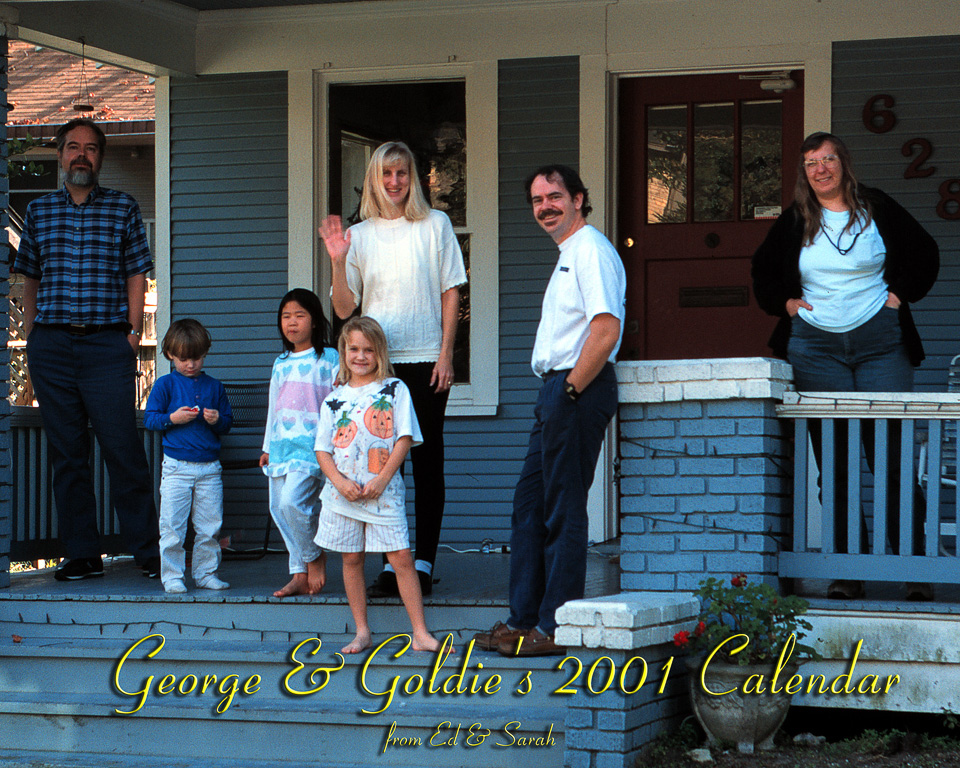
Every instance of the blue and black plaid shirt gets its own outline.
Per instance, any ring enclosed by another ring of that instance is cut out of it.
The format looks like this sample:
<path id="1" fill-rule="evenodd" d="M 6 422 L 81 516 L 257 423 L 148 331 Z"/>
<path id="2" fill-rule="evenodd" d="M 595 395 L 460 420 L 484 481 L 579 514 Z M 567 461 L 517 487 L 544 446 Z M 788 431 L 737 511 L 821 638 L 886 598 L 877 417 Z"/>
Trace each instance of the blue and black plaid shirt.
<path id="1" fill-rule="evenodd" d="M 95 186 L 86 201 L 79 206 L 74 203 L 66 187 L 29 203 L 19 249 L 12 270 L 40 281 L 36 322 L 43 324 L 111 324 L 128 322 L 127 278 L 150 271 L 152 261 L 138 202 L 129 194 Z"/>

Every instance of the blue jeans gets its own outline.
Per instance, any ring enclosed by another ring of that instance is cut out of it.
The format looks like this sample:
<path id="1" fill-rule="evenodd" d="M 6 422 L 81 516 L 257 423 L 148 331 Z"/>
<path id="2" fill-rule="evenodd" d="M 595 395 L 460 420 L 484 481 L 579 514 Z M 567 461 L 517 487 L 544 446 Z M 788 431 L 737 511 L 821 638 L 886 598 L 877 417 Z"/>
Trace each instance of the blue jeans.
<path id="1" fill-rule="evenodd" d="M 618 406 L 617 383 L 613 365 L 608 363 L 574 403 L 563 390 L 567 370 L 546 374 L 534 411 L 535 419 L 531 432 L 527 456 L 515 491 L 512 521 L 510 572 L 510 625 L 522 629 L 539 628 L 551 636 L 556 629 L 555 612 L 564 602 L 584 597 L 588 535 L 587 499 L 607 426 Z"/>
<path id="2" fill-rule="evenodd" d="M 97 508 L 91 471 L 88 421 L 92 425 L 110 476 L 110 499 L 115 507 L 124 543 L 139 565 L 158 555 L 158 521 L 152 479 L 141 438 L 137 430 L 135 404 L 135 354 L 122 331 L 106 330 L 87 336 L 74 336 L 60 328 L 35 324 L 28 339 L 27 352 L 31 378 L 39 404 L 42 424 L 48 441 L 54 474 L 53 489 L 57 512 L 59 538 L 70 559 L 96 557 L 102 554 L 97 523 Z"/>
<path id="3" fill-rule="evenodd" d="M 793 367 L 796 389 L 800 391 L 820 391 L 907 392 L 913 389 L 914 370 L 908 359 L 899 324 L 897 310 L 885 307 L 865 323 L 848 332 L 836 333 L 821 330 L 804 321 L 798 316 L 793 319 L 788 347 L 788 359 Z"/>
<path id="4" fill-rule="evenodd" d="M 321 556 L 323 550 L 314 542 L 318 532 L 320 509 L 319 494 L 323 484 L 321 479 L 304 472 L 288 472 L 287 474 L 268 478 L 269 485 L 270 513 L 283 539 L 288 552 L 289 574 L 306 573 L 308 564 Z"/>
<path id="5" fill-rule="evenodd" d="M 787 358 L 793 367 L 795 386 L 798 391 L 847 392 L 907 392 L 913 389 L 914 370 L 907 356 L 896 310 L 885 307 L 865 323 L 848 332 L 836 333 L 820 330 L 796 316 L 793 320 Z M 835 552 L 848 552 L 848 533 L 844 527 L 848 480 L 847 473 L 847 420 L 836 420 L 836 457 L 834 507 L 837 512 L 835 531 Z M 898 513 L 901 429 L 899 420 L 890 420 L 887 460 L 889 512 L 887 529 L 893 552 L 899 554 L 899 517 Z M 913 526 L 915 555 L 923 552 L 923 520 L 925 513 L 925 501 L 919 486 L 915 485 Z M 864 419 L 861 431 L 867 462 L 872 473 L 874 467 L 874 422 Z M 811 421 L 811 437 L 818 466 L 822 466 L 821 424 Z M 859 535 L 861 552 L 868 552 L 866 524 L 862 514 Z"/>

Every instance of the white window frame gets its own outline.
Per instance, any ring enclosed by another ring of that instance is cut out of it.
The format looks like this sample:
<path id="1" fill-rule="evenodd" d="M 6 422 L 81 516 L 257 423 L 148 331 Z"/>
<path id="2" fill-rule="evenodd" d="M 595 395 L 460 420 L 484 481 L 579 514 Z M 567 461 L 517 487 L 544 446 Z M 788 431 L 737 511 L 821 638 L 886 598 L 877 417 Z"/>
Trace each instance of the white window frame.
<path id="1" fill-rule="evenodd" d="M 447 407 L 447 416 L 496 416 L 499 399 L 499 243 L 498 200 L 497 66 L 495 61 L 467 64 L 340 71 L 322 70 L 314 73 L 314 192 L 316 201 L 312 233 L 328 211 L 327 189 L 328 165 L 328 90 L 332 84 L 429 82 L 457 80 L 465 82 L 467 137 L 467 218 L 465 227 L 455 227 L 456 233 L 470 233 L 470 384 L 454 384 Z M 329 295 L 330 273 L 329 262 L 314 233 L 312 251 L 315 265 L 314 280 L 324 298 Z M 291 263 L 291 276 L 303 270 L 295 270 Z M 291 261 L 296 256 L 291 248 Z"/>

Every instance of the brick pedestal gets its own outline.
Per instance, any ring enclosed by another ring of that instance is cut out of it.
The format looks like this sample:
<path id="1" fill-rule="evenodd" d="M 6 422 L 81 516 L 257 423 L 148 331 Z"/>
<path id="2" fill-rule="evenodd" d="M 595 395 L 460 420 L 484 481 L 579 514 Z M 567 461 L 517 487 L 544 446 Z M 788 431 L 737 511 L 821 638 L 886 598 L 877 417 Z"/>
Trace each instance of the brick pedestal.
<path id="1" fill-rule="evenodd" d="M 620 503 L 622 546 L 621 588 L 625 590 L 692 591 L 705 576 L 725 577 L 741 571 L 775 584 L 779 544 L 789 532 L 789 445 L 774 409 L 793 376 L 787 363 L 763 358 L 684 361 L 658 361 L 618 364 L 620 387 Z"/>

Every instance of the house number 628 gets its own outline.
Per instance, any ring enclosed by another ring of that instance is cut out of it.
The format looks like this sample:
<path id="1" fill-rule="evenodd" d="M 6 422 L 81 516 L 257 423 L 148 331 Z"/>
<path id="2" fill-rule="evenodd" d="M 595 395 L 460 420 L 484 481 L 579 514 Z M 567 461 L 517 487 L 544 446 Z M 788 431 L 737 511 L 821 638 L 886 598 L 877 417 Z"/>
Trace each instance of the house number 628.
<path id="1" fill-rule="evenodd" d="M 877 94 L 868 99 L 862 110 L 862 121 L 867 130 L 879 134 L 890 132 L 897 125 L 897 117 L 893 109 L 896 100 L 889 94 Z M 922 137 L 908 139 L 901 147 L 901 154 L 907 158 L 913 158 L 903 173 L 905 179 L 928 178 L 936 172 L 936 166 L 926 164 L 932 155 L 934 148 L 930 140 Z M 951 178 L 943 181 L 938 187 L 939 197 L 936 212 L 939 217 L 948 220 L 960 220 L 960 178 Z"/>

